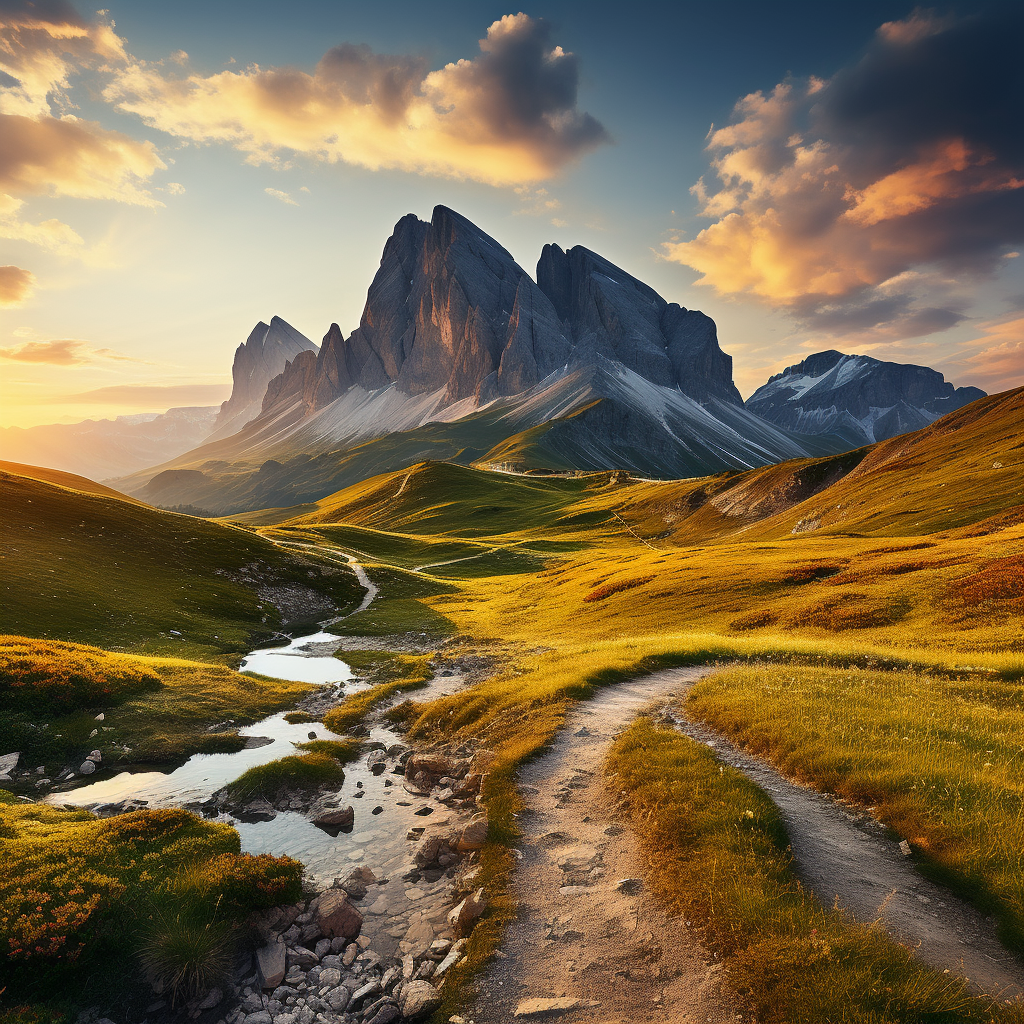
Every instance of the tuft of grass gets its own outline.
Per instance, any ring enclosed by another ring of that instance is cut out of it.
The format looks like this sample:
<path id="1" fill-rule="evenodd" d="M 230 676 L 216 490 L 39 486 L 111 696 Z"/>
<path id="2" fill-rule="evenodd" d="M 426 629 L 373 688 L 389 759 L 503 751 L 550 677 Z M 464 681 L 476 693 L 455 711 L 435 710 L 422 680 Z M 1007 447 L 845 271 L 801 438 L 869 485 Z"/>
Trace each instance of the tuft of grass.
<path id="1" fill-rule="evenodd" d="M 297 748 L 307 753 L 324 754 L 330 756 L 339 763 L 343 765 L 350 763 L 358 758 L 362 747 L 361 742 L 353 739 L 335 740 L 326 740 L 317 739 L 296 744 Z"/>
<path id="2" fill-rule="evenodd" d="M 1020 1007 L 1004 1008 L 972 996 L 964 980 L 926 968 L 878 929 L 857 924 L 837 910 L 821 907 L 793 875 L 784 826 L 769 796 L 739 772 L 719 764 L 710 750 L 671 729 L 658 729 L 650 719 L 639 718 L 614 742 L 605 766 L 611 785 L 627 794 L 630 818 L 655 887 L 671 908 L 704 929 L 705 939 L 722 956 L 731 984 L 762 1024 L 809 1024 L 839 1020 L 853 1024 L 916 1024 L 922 1020 L 963 1024 L 1024 1020 Z"/>
<path id="3" fill-rule="evenodd" d="M 141 942 L 140 959 L 150 982 L 158 991 L 167 993 L 175 1006 L 204 994 L 227 978 L 234 963 L 236 944 L 230 926 L 207 914 L 207 920 L 198 920 L 190 908 L 184 908 L 173 914 L 155 914 Z"/>
<path id="4" fill-rule="evenodd" d="M 955 889 L 1000 920 L 1002 940 L 1024 950 L 1024 819 L 1019 812 L 1024 796 L 1024 690 L 1019 683 L 961 675 L 755 664 L 724 669 L 696 682 L 687 700 L 688 713 L 775 762 L 783 772 L 867 806 L 914 847 L 922 872 Z"/>
<path id="5" fill-rule="evenodd" d="M 227 786 L 228 792 L 233 799 L 244 802 L 260 797 L 273 801 L 282 790 L 312 792 L 325 785 L 340 788 L 346 776 L 341 764 L 329 753 L 316 751 L 299 755 L 290 755 L 272 762 L 252 767 Z"/>
<path id="6" fill-rule="evenodd" d="M 294 711 L 284 714 L 284 720 L 290 724 L 302 724 L 316 721 L 313 716 L 306 712 L 302 711 Z"/>
<path id="7" fill-rule="evenodd" d="M 363 720 L 369 711 L 397 693 L 413 691 L 425 687 L 432 677 L 432 672 L 429 666 L 430 655 L 417 656 L 402 655 L 394 657 L 387 671 L 399 673 L 396 677 L 345 697 L 341 704 L 325 713 L 323 720 L 325 727 L 336 733 L 343 733 Z"/>

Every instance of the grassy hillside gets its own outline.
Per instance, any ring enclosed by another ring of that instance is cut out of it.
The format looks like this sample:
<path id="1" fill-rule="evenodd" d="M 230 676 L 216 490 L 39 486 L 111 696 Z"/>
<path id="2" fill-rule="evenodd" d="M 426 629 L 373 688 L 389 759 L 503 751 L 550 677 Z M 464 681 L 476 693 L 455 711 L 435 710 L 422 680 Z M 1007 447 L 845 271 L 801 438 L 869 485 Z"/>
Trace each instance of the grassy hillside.
<path id="1" fill-rule="evenodd" d="M 104 495 L 137 504 L 144 504 L 133 497 L 83 476 L 49 468 L 26 465 L 0 460 L 0 473 L 9 474 L 28 477 L 86 493 Z"/>
<path id="2" fill-rule="evenodd" d="M 64 767 L 77 768 L 92 749 L 101 749 L 104 770 L 138 764 L 174 766 L 192 754 L 239 750 L 244 742 L 236 729 L 293 705 L 312 688 L 306 684 L 244 676 L 226 667 L 179 659 L 119 655 L 90 646 L 12 636 L 0 636 L 0 731 L 4 748 L 21 752 L 20 773 L 45 766 L 47 778 L 55 778 Z M 27 779 L 17 776 L 16 787 L 32 794 L 37 775 Z"/>
<path id="3" fill-rule="evenodd" d="M 283 549 L 252 532 L 161 511 L 119 497 L 87 493 L 24 476 L 0 473 L 0 520 L 4 522 L 2 600 L 0 604 L 0 632 L 82 642 L 140 652 L 181 654 L 191 657 L 244 651 L 257 639 L 268 636 L 285 621 L 306 622 L 323 617 L 332 606 L 345 607 L 358 600 L 362 592 L 351 573 L 340 566 L 330 568 Z"/>

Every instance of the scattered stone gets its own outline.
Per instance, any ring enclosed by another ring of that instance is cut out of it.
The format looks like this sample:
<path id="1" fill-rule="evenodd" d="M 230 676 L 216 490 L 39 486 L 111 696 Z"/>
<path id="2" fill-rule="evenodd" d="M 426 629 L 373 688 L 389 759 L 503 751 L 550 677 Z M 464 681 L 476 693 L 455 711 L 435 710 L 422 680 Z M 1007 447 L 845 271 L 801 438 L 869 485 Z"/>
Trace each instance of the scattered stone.
<path id="1" fill-rule="evenodd" d="M 441 994 L 430 982 L 423 980 L 412 980 L 404 983 L 399 1001 L 399 1008 L 404 1019 L 409 1020 L 415 1020 L 426 1016 L 438 1007 L 441 1001 Z"/>
<path id="2" fill-rule="evenodd" d="M 208 1010 L 220 1004 L 224 998 L 224 994 L 222 989 L 216 987 L 211 990 L 201 1002 L 199 1002 L 196 1008 L 200 1010 Z"/>
<path id="3" fill-rule="evenodd" d="M 463 957 L 467 939 L 458 939 L 451 947 L 447 955 L 437 966 L 432 977 L 435 981 L 445 975 L 449 969 L 456 965 Z"/>
<path id="4" fill-rule="evenodd" d="M 452 930 L 454 936 L 459 939 L 467 937 L 471 932 L 477 920 L 483 913 L 487 906 L 487 898 L 483 888 L 479 888 L 455 907 L 447 916 L 448 923 Z"/>
<path id="5" fill-rule="evenodd" d="M 433 813 L 433 808 L 425 805 L 415 811 L 414 814 L 418 816 L 427 816 Z"/>
<path id="6" fill-rule="evenodd" d="M 317 739 L 317 733 L 314 731 L 309 731 L 307 735 L 309 740 L 313 740 Z"/>
<path id="7" fill-rule="evenodd" d="M 376 979 L 363 985 L 353 993 L 350 1001 L 353 1005 L 365 998 L 369 996 L 378 994 L 381 990 L 380 984 Z"/>
<path id="8" fill-rule="evenodd" d="M 390 1003 L 385 1003 L 366 1024 L 391 1024 L 401 1018 L 402 1014 L 398 1007 Z"/>
<path id="9" fill-rule="evenodd" d="M 246 737 L 244 749 L 254 749 L 268 745 L 274 742 L 273 738 L 262 736 L 251 736 Z"/>
<path id="10" fill-rule="evenodd" d="M 343 964 L 347 967 L 353 963 L 360 952 L 358 944 L 352 942 L 346 948 L 343 957 Z"/>
<path id="11" fill-rule="evenodd" d="M 96 770 L 96 764 L 90 760 L 85 760 L 79 768 L 80 774 L 87 775 L 94 773 Z"/>
<path id="12" fill-rule="evenodd" d="M 600 1006 L 599 1002 L 571 997 L 559 997 L 557 998 L 533 998 L 522 1000 L 518 1004 L 514 1014 L 515 1018 L 534 1018 L 565 1013 L 576 1009 L 593 1008 Z"/>
<path id="13" fill-rule="evenodd" d="M 339 829 L 352 826 L 354 822 L 354 808 L 350 805 L 345 807 L 323 810 L 312 819 L 312 823 L 316 826 L 325 830 L 333 828 Z"/>
<path id="14" fill-rule="evenodd" d="M 912 849 L 908 841 L 902 840 L 899 844 L 899 848 L 902 854 L 908 857 L 912 855 Z"/>
<path id="15" fill-rule="evenodd" d="M 488 831 L 488 822 L 486 813 L 478 813 L 472 817 L 460 834 L 457 846 L 458 851 L 463 853 L 481 849 L 486 843 Z"/>
<path id="16" fill-rule="evenodd" d="M 264 798 L 260 797 L 250 802 L 243 808 L 234 810 L 233 814 L 239 820 L 246 823 L 275 820 L 276 812 L 272 804 Z"/>
<path id="17" fill-rule="evenodd" d="M 317 983 L 321 986 L 326 986 L 335 987 L 341 983 L 341 971 L 335 968 L 325 968 L 320 971 Z"/>
<path id="18" fill-rule="evenodd" d="M 384 808 L 379 805 L 373 808 L 371 812 L 373 815 L 377 815 L 383 812 Z"/>
<path id="19" fill-rule="evenodd" d="M 644 887 L 641 879 L 637 878 L 624 878 L 617 881 L 615 885 L 616 890 L 627 895 L 635 895 L 642 891 Z"/>
<path id="20" fill-rule="evenodd" d="M 257 969 L 261 987 L 265 989 L 273 989 L 279 986 L 285 977 L 287 951 L 283 942 L 277 941 L 266 945 L 256 952 Z"/>
<path id="21" fill-rule="evenodd" d="M 330 889 L 321 895 L 316 913 L 316 923 L 322 934 L 328 937 L 341 936 L 352 939 L 359 935 L 363 921 L 363 916 L 348 900 L 347 896 L 342 890 Z"/>

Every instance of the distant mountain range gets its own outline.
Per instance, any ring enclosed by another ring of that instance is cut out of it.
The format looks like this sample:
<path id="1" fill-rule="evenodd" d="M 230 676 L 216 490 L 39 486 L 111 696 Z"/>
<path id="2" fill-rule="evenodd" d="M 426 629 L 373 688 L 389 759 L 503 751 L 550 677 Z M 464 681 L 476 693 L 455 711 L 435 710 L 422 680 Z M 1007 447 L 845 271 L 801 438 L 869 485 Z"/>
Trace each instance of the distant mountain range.
<path id="1" fill-rule="evenodd" d="M 976 387 L 956 388 L 937 371 L 923 366 L 882 361 L 865 355 L 848 355 L 831 350 L 815 354 L 773 376 L 748 399 L 745 407 L 774 424 L 803 434 L 827 434 L 839 437 L 854 448 L 922 428 L 946 414 L 987 395 Z"/>
<path id="2" fill-rule="evenodd" d="M 166 461 L 205 442 L 213 429 L 218 413 L 217 406 L 174 408 L 162 414 L 143 414 L 120 416 L 112 420 L 88 420 L 72 424 L 54 424 L 23 428 L 16 427 L 0 428 L 0 458 L 13 462 L 46 467 L 79 474 L 97 480 L 117 478 Z"/>
<path id="3" fill-rule="evenodd" d="M 983 393 L 974 389 L 953 389 L 936 371 L 823 352 L 773 378 L 744 404 L 732 380 L 732 360 L 719 346 L 714 320 L 667 301 L 648 286 L 585 247 L 544 246 L 533 279 L 495 240 L 459 214 L 439 205 L 428 223 L 408 214 L 396 224 L 370 287 L 359 325 L 348 337 L 333 323 L 319 348 L 280 318 L 259 324 L 234 354 L 232 397 L 178 448 L 108 473 L 122 490 L 161 506 L 189 505 L 221 514 L 309 502 L 361 479 L 432 458 L 517 471 L 625 469 L 655 477 L 682 477 L 755 467 L 795 457 L 833 453 L 918 426 Z M 3 457 L 56 466 L 35 452 L 8 449 L 0 436 Z"/>

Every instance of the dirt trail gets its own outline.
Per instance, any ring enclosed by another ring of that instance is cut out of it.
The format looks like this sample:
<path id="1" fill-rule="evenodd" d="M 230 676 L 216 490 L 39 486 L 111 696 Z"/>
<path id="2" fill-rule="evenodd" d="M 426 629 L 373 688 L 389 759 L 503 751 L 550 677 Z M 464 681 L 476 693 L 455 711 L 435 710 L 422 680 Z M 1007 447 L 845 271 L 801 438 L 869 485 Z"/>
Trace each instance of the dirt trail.
<path id="1" fill-rule="evenodd" d="M 640 881 L 643 869 L 632 834 L 620 825 L 600 774 L 610 742 L 637 713 L 682 695 L 708 668 L 667 670 L 607 688 L 575 708 L 548 753 L 523 767 L 519 783 L 528 807 L 521 820 L 524 839 L 516 885 L 519 912 L 499 952 L 481 976 L 476 1001 L 467 1016 L 478 1024 L 508 1022 L 528 1000 L 559 1000 L 571 1019 L 604 1024 L 624 1022 L 717 1022 L 737 1019 L 718 967 L 679 918 L 670 919 Z M 714 746 L 717 754 L 765 789 L 779 807 L 789 832 L 797 871 L 825 906 L 837 902 L 861 922 L 880 920 L 894 937 L 911 947 L 925 963 L 966 977 L 984 993 L 1010 999 L 1024 992 L 1024 966 L 995 939 L 993 923 L 947 891 L 922 879 L 881 826 L 870 817 L 783 778 L 773 767 L 702 726 L 675 719 L 691 737 Z"/>
<path id="2" fill-rule="evenodd" d="M 621 826 L 605 790 L 601 769 L 611 740 L 641 709 L 658 699 L 680 693 L 706 670 L 691 669 L 662 673 L 607 688 L 574 710 L 548 753 L 525 766 L 519 780 L 530 811 L 521 820 L 524 836 L 521 865 L 516 881 L 519 916 L 507 932 L 501 953 L 492 960 L 479 982 L 476 1003 L 465 1015 L 480 1024 L 511 1021 L 526 999 L 561 999 L 563 1007 L 579 999 L 571 1018 L 598 1024 L 735 1021 L 736 1015 L 722 991 L 720 969 L 678 919 L 671 919 L 640 882 L 641 862 L 631 833 Z M 616 888 L 621 879 L 632 879 L 634 883 Z"/>
<path id="3" fill-rule="evenodd" d="M 765 790 L 779 808 L 786 825 L 798 874 L 826 907 L 837 903 L 857 920 L 869 923 L 878 918 L 892 936 L 912 949 L 925 964 L 966 977 L 977 989 L 993 997 L 1018 998 L 1024 994 L 1024 964 L 996 940 L 994 922 L 943 888 L 925 880 L 890 837 L 885 827 L 864 811 L 835 802 L 812 789 L 787 780 L 768 762 L 739 748 L 706 727 L 675 717 L 678 727 L 693 738 L 712 746 L 720 759 L 741 771 Z"/>

